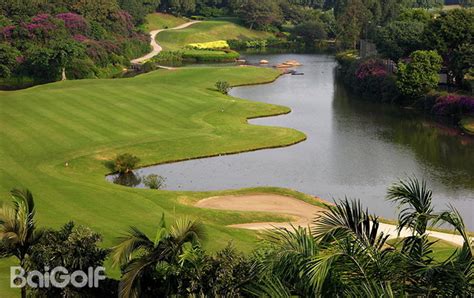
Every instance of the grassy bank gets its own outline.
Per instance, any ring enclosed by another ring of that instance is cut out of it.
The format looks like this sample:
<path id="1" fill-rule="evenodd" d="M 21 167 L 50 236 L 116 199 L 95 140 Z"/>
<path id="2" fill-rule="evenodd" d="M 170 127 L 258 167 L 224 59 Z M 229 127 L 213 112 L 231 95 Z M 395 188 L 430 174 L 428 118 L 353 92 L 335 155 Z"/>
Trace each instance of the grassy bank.
<path id="1" fill-rule="evenodd" d="M 261 83 L 274 80 L 279 74 L 276 70 L 250 67 L 240 68 L 183 68 L 176 71 L 157 71 L 129 79 L 68 81 L 38 86 L 20 91 L 0 92 L 0 200 L 9 200 L 8 191 L 14 187 L 29 187 L 36 197 L 39 226 L 58 227 L 70 220 L 89 226 L 104 236 L 104 246 L 110 246 L 129 225 L 135 225 L 152 234 L 162 212 L 169 218 L 186 215 L 199 218 L 206 224 L 208 236 L 207 249 L 214 250 L 223 246 L 231 239 L 240 250 L 249 251 L 255 244 L 255 232 L 226 228 L 229 224 L 285 219 L 276 215 L 257 213 L 241 213 L 197 209 L 185 203 L 212 195 L 263 191 L 258 189 L 224 192 L 179 192 L 133 189 L 107 183 L 103 177 L 108 171 L 103 162 L 119 153 L 129 152 L 141 158 L 140 166 L 196 157 L 287 145 L 304 139 L 304 134 L 291 129 L 248 125 L 246 118 L 286 113 L 289 108 L 230 98 L 215 91 L 213 85 L 217 80 L 226 80 L 235 85 Z M 8 284 L 8 261 L 0 261 L 0 296 L 10 292 Z M 280 189 L 263 189 L 274 193 L 288 192 Z"/>
<path id="2" fill-rule="evenodd" d="M 164 29 L 176 27 L 185 23 L 189 21 L 188 20 L 184 18 L 174 16 L 169 14 L 159 13 L 157 13 L 159 12 L 147 15 L 145 24 L 143 28 L 147 32 L 160 29 Z"/>
<path id="3" fill-rule="evenodd" d="M 261 39 L 270 37 L 273 34 L 266 32 L 251 30 L 235 23 L 230 21 L 218 20 L 220 21 L 207 21 L 193 25 L 185 29 L 179 30 L 166 31 L 161 33 L 157 36 L 157 40 L 164 50 L 178 50 L 191 43 L 195 43 L 210 42 L 219 40 L 240 39 Z"/>

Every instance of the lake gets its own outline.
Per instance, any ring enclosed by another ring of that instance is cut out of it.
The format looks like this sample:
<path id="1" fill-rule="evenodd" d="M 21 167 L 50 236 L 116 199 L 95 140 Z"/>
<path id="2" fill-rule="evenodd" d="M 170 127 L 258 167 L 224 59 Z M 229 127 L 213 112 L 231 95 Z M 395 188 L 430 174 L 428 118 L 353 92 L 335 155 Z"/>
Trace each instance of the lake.
<path id="1" fill-rule="evenodd" d="M 399 179 L 413 175 L 427 180 L 429 186 L 433 189 L 435 206 L 440 209 L 450 203 L 459 209 L 470 229 L 474 230 L 474 138 L 462 135 L 460 131 L 452 126 L 444 125 L 414 111 L 355 98 L 335 78 L 336 62 L 332 56 L 308 54 L 266 54 L 246 56 L 248 61 L 256 63 L 261 59 L 269 60 L 272 65 L 294 58 L 304 64 L 297 70 L 306 74 L 302 76 L 285 75 L 272 84 L 234 88 L 231 92 L 232 96 L 291 107 L 292 112 L 288 115 L 250 120 L 250 124 L 290 127 L 304 132 L 309 137 L 306 141 L 289 147 L 187 161 L 136 170 L 139 175 L 154 173 L 166 177 L 166 190 L 217 190 L 264 186 L 286 187 L 328 199 L 348 197 L 359 198 L 370 211 L 380 216 L 394 218 L 395 207 L 385 200 L 387 186 Z"/>

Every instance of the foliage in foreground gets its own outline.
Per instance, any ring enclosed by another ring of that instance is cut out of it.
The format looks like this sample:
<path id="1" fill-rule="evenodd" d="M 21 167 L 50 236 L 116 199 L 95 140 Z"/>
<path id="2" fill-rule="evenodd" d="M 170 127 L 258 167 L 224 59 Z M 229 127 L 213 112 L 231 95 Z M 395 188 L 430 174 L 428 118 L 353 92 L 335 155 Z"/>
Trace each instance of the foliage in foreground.
<path id="1" fill-rule="evenodd" d="M 383 234 L 379 219 L 363 208 L 359 201 L 344 199 L 317 215 L 312 225 L 306 228 L 296 226 L 290 230 L 282 228 L 267 231 L 254 253 L 247 257 L 237 252 L 230 245 L 215 254 L 206 254 L 201 245 L 206 236 L 203 226 L 199 221 L 183 218 L 177 220 L 172 226 L 167 226 L 163 215 L 159 223 L 155 236 L 151 238 L 136 227 L 131 227 L 111 251 L 111 259 L 116 266 L 120 266 L 122 273 L 118 293 L 120 297 L 185 296 L 252 296 L 287 297 L 291 296 L 356 297 L 392 297 L 419 296 L 466 297 L 473 291 L 472 243 L 459 212 L 452 207 L 443 212 L 435 212 L 432 203 L 432 193 L 425 182 L 410 178 L 394 184 L 389 188 L 387 199 L 399 205 L 398 231 L 409 231 L 411 235 L 401 240 L 401 245 L 391 246 L 387 241 L 389 235 Z M 16 255 L 24 267 L 29 269 L 61 265 L 72 270 L 101 265 L 108 251 L 98 247 L 100 236 L 86 228 L 69 223 L 58 231 L 50 230 L 44 233 L 34 233 L 34 201 L 29 191 L 12 191 L 14 207 L 5 206 L 0 209 L 0 244 L 2 256 Z M 433 259 L 434 242 L 427 235 L 428 228 L 441 223 L 451 226 L 464 240 L 463 244 L 444 260 Z M 117 285 L 110 281 L 103 284 L 97 292 L 87 292 L 88 296 L 116 295 Z M 48 289 L 43 294 L 59 294 L 64 295 L 87 294 L 72 288 L 60 290 Z M 27 295 L 24 287 L 22 294 Z"/>

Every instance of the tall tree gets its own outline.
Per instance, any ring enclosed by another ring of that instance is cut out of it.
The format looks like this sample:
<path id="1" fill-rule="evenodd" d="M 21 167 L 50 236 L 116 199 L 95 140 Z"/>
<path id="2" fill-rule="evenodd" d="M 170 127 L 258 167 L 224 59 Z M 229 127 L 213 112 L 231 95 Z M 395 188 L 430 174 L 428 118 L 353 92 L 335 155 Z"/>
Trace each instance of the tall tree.
<path id="1" fill-rule="evenodd" d="M 462 84 L 464 75 L 469 67 L 474 65 L 472 58 L 464 63 L 458 63 L 466 57 L 472 57 L 469 53 L 469 49 L 474 48 L 474 11 L 467 9 L 456 9 L 441 14 L 440 16 L 432 20 L 426 28 L 425 33 L 425 42 L 428 47 L 437 51 L 443 58 L 448 69 L 449 81 L 458 85 Z"/>
<path id="2" fill-rule="evenodd" d="M 364 31 L 367 32 L 368 28 L 369 21 L 371 16 L 370 12 L 361 0 L 345 0 L 344 3 L 340 3 L 335 9 L 336 20 L 339 27 L 338 32 L 338 37 L 342 42 L 346 46 L 355 49 L 359 38 Z"/>
<path id="3" fill-rule="evenodd" d="M 375 42 L 377 46 L 377 50 L 386 57 L 396 61 L 403 57 L 408 57 L 413 51 L 423 49 L 425 46 L 422 40 L 426 24 L 418 21 L 394 21 L 385 26 L 378 29 L 375 35 Z"/>
<path id="4" fill-rule="evenodd" d="M 283 19 L 283 14 L 280 7 L 276 1 L 270 0 L 243 0 L 238 10 L 239 14 L 247 25 L 251 28 L 266 29 L 270 26 L 275 25 L 280 25 Z"/>

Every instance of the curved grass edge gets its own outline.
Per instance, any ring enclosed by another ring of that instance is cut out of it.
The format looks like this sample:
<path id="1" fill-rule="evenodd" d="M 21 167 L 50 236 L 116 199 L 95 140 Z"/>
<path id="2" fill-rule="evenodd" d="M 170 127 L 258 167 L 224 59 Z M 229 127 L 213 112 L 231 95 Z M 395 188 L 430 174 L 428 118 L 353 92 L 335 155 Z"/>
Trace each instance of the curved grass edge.
<path id="1" fill-rule="evenodd" d="M 223 152 L 186 158 L 177 159 L 169 160 L 161 162 L 142 165 L 133 170 L 138 170 L 146 168 L 151 167 L 175 163 L 193 160 L 210 158 L 214 157 L 238 154 L 252 152 L 269 149 L 283 148 L 291 146 L 298 144 L 307 140 L 307 135 L 295 129 L 283 127 L 286 129 L 292 130 L 299 133 L 303 135 L 301 138 L 292 142 L 281 144 L 246 149 L 233 151 L 232 150 Z M 251 125 L 253 124 L 248 123 L 248 120 L 263 118 L 274 117 L 289 114 L 293 111 L 290 108 L 286 107 L 289 110 L 280 112 L 261 115 L 246 117 L 247 124 Z M 270 84 L 274 82 L 280 78 L 284 73 L 280 71 L 273 79 L 259 82 L 255 83 L 239 84 L 232 85 L 232 88 L 236 87 L 240 87 L 261 85 Z M 116 174 L 117 173 L 109 173 L 104 174 L 105 177 Z M 231 98 L 237 98 L 230 95 L 227 96 Z"/>

